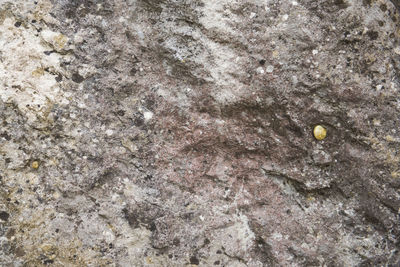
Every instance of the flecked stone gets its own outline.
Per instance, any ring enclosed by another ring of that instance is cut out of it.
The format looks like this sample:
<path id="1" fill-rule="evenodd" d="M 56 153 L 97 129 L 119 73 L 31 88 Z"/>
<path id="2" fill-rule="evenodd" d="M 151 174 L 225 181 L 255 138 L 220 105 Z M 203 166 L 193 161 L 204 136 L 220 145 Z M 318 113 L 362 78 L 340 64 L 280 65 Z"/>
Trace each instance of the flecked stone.
<path id="1" fill-rule="evenodd" d="M 219 0 L 116 0 L 108 1 L 2 0 L 0 4 L 0 258 L 0 266 L 337 266 L 398 266 L 400 262 L 400 231 L 399 214 L 400 206 L 399 109 L 399 2 L 386 0 L 372 1 L 297 0 L 243 1 Z M 319 143 L 312 135 L 313 127 L 319 123 L 329 130 L 328 137 Z M 40 159 L 40 167 L 35 169 L 32 162 Z"/>

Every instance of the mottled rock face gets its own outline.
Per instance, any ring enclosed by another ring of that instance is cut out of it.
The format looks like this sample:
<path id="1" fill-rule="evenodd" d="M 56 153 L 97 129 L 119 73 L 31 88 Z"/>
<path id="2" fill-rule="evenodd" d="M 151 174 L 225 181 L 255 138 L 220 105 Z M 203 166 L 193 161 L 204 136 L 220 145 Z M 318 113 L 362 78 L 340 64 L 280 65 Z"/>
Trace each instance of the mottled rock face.
<path id="1" fill-rule="evenodd" d="M 0 1 L 0 265 L 5 266 L 373 266 L 400 264 L 400 203 L 399 112 L 400 20 L 397 1 L 379 0 L 216 1 L 210 0 L 78 0 Z M 326 137 L 319 141 L 312 135 L 316 124 L 326 128 Z"/>

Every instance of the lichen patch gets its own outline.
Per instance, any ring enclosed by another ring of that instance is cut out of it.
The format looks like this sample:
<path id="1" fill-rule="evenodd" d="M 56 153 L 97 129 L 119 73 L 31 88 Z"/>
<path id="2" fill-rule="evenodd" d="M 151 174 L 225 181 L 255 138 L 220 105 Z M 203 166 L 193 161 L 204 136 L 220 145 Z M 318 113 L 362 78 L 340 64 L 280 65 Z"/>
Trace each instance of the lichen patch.
<path id="1" fill-rule="evenodd" d="M 63 61 L 68 61 L 68 56 L 59 54 L 54 52 L 50 53 L 55 48 L 59 48 L 65 45 L 66 37 L 59 33 L 52 33 L 54 43 L 50 45 L 47 39 L 37 33 L 37 29 L 26 24 L 26 28 L 16 27 L 15 24 L 18 21 L 13 17 L 7 17 L 0 26 L 0 47 L 2 47 L 1 53 L 0 70 L 0 96 L 2 100 L 7 103 L 15 103 L 31 124 L 39 118 L 44 118 L 47 110 L 53 103 L 66 103 L 60 88 L 60 84 L 56 80 L 57 75 L 62 75 L 63 72 L 59 64 Z M 48 36 L 50 31 L 46 31 Z"/>

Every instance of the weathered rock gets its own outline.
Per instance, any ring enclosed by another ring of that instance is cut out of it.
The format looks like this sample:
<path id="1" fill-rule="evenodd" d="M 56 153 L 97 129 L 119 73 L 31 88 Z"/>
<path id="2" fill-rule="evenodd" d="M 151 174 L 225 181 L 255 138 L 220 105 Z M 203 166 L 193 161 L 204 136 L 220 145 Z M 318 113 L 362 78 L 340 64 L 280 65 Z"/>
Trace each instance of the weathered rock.
<path id="1" fill-rule="evenodd" d="M 0 2 L 0 98 L 1 127 L 0 132 L 0 266 L 186 266 L 395 266 L 400 264 L 400 204 L 399 111 L 400 21 L 397 1 L 335 0 L 262 1 L 162 0 L 4 1 Z M 313 137 L 313 127 L 321 124 L 327 131 L 327 137 L 320 141 Z"/>

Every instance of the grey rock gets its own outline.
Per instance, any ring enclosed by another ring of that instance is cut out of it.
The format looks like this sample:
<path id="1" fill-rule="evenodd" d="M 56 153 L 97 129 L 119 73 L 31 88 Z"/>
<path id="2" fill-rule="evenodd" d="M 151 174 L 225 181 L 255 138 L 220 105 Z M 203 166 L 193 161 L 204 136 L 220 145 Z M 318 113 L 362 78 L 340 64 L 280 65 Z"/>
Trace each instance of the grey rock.
<path id="1" fill-rule="evenodd" d="M 399 101 L 399 75 L 400 57 L 398 1 L 287 0 L 283 1 L 141 0 L 84 1 L 61 0 L 16 1 L 2 0 L 0 6 L 0 210 L 5 212 L 0 224 L 0 265 L 6 266 L 395 266 L 399 264 L 400 214 Z M 324 125 L 329 133 L 322 142 L 313 138 L 312 129 L 319 124 Z M 39 168 L 33 168 L 32 162 L 39 162 Z"/>

